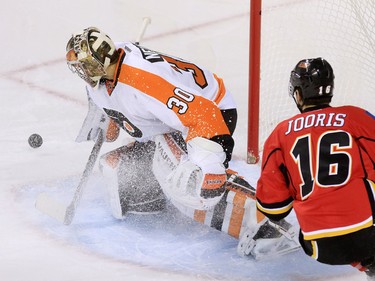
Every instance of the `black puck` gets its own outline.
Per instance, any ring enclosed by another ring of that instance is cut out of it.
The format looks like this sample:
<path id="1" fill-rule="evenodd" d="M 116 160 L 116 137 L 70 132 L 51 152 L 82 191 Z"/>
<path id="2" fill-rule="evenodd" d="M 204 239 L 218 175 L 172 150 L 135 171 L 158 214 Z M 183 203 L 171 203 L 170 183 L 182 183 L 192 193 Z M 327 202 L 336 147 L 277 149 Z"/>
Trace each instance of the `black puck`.
<path id="1" fill-rule="evenodd" d="M 38 134 L 33 134 L 29 137 L 28 141 L 29 145 L 33 148 L 37 148 L 41 146 L 43 144 L 43 140 L 41 136 Z"/>

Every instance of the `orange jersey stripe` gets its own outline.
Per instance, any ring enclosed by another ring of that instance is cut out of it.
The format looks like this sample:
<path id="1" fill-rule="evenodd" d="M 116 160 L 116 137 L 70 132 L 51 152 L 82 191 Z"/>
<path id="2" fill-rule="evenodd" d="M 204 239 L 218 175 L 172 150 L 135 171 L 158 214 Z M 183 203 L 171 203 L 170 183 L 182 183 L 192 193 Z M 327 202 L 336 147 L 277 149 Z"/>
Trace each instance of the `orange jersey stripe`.
<path id="1" fill-rule="evenodd" d="M 206 99 L 202 96 L 194 95 L 194 99 L 190 101 L 185 101 L 181 99 L 174 94 L 177 87 L 167 81 L 159 76 L 135 67 L 124 64 L 123 63 L 118 80 L 120 82 L 128 85 L 158 100 L 167 106 L 169 104 L 173 105 L 170 109 L 174 111 L 183 125 L 189 129 L 188 135 L 186 141 L 198 136 L 208 138 L 218 135 L 230 134 L 223 118 L 220 110 L 213 101 Z M 181 113 L 181 108 L 175 103 L 170 103 L 171 99 L 180 101 L 186 105 L 187 110 Z"/>

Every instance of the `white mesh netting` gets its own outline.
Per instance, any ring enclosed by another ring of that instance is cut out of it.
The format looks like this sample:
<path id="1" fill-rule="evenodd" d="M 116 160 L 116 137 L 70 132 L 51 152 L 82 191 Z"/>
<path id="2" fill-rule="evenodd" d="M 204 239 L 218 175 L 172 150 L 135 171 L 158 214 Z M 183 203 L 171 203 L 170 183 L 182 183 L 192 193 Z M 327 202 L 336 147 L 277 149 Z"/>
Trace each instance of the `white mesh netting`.
<path id="1" fill-rule="evenodd" d="M 259 140 L 261 149 L 265 140 L 276 124 L 298 112 L 292 99 L 288 95 L 288 86 L 290 72 L 299 60 L 306 58 L 323 57 L 332 65 L 336 77 L 334 94 L 332 106 L 348 104 L 360 106 L 375 114 L 375 81 L 374 77 L 375 47 L 375 1 L 370 0 L 268 0 L 263 2 L 262 11 L 261 66 Z"/>

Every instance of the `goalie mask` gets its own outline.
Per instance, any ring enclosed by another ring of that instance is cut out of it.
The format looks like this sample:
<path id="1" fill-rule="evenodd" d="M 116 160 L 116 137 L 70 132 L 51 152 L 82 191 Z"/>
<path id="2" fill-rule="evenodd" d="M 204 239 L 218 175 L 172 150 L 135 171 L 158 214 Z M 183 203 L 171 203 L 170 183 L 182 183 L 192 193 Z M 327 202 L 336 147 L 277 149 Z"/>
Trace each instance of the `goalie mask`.
<path id="1" fill-rule="evenodd" d="M 296 90 L 299 89 L 302 97 L 302 105 L 296 102 L 299 109 L 304 105 L 323 103 L 329 103 L 333 95 L 334 83 L 334 75 L 332 67 L 327 61 L 322 58 L 315 58 L 313 59 L 305 59 L 300 61 L 291 72 L 289 88 L 289 94 L 296 100 L 294 95 Z"/>
<path id="2" fill-rule="evenodd" d="M 95 87 L 100 79 L 108 73 L 106 71 L 109 65 L 117 61 L 118 57 L 118 53 L 112 40 L 105 34 L 95 27 L 89 27 L 82 32 L 73 34 L 67 44 L 66 49 L 67 53 L 66 56 L 68 67 L 73 73 L 77 73 L 79 77 L 89 83 L 91 87 Z"/>

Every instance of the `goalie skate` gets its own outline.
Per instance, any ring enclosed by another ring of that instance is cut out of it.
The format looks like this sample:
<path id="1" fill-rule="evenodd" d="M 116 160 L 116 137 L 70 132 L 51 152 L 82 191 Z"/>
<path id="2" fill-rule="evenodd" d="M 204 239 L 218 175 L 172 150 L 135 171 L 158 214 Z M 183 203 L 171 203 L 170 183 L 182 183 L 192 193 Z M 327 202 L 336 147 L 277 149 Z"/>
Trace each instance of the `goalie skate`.
<path id="1" fill-rule="evenodd" d="M 257 229 L 247 229 L 241 237 L 238 246 L 237 251 L 241 256 L 251 255 L 257 260 L 271 259 L 275 257 L 297 251 L 300 247 L 295 229 L 294 227 L 284 220 L 278 222 L 274 222 L 267 220 Z"/>

